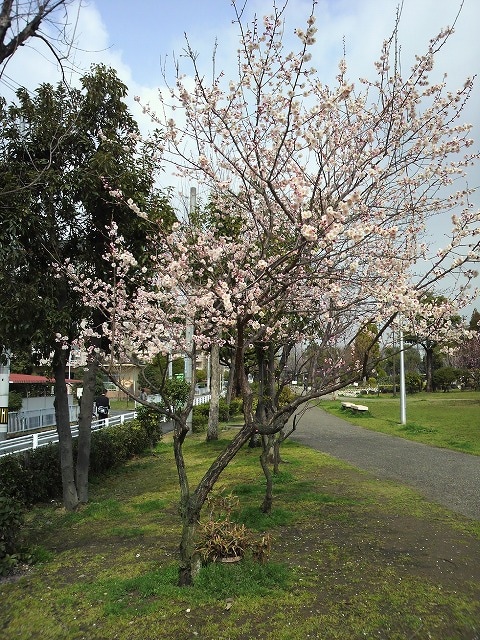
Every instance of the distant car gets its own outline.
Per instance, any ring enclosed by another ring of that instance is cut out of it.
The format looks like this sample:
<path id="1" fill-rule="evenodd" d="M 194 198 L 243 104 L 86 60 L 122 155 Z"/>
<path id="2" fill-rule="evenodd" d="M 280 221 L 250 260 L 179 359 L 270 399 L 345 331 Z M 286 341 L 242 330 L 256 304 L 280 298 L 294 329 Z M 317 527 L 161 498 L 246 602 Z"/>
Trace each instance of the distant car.
<path id="1" fill-rule="evenodd" d="M 291 384 L 293 385 L 297 385 L 298 384 L 297 380 L 292 380 Z"/>

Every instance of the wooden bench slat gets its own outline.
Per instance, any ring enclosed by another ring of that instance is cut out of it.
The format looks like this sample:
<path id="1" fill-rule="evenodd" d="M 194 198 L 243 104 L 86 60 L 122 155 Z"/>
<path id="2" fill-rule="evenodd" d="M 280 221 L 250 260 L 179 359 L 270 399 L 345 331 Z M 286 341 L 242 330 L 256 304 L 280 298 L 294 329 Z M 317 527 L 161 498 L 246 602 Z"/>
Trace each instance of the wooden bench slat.
<path id="1" fill-rule="evenodd" d="M 369 410 L 367 406 L 363 405 L 357 405 L 352 403 L 346 402 L 342 402 L 341 405 L 342 409 L 350 409 L 354 411 L 365 412 Z"/>

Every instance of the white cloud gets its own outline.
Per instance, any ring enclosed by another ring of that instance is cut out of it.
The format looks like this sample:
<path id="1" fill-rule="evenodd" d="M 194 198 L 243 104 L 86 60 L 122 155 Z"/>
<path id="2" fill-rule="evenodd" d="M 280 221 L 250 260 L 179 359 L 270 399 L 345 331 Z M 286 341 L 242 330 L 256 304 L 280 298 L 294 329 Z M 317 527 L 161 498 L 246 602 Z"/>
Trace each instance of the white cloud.
<path id="1" fill-rule="evenodd" d="M 183 34 L 185 30 L 193 47 L 199 54 L 199 65 L 210 78 L 212 70 L 212 52 L 216 37 L 218 43 L 216 72 L 224 71 L 227 80 L 236 74 L 236 52 L 238 45 L 238 25 L 232 24 L 233 10 L 226 11 L 229 0 L 205 0 L 206 5 L 198 0 L 184 0 L 181 9 L 184 20 L 189 6 L 188 25 L 174 19 L 176 11 L 172 6 L 168 10 L 171 20 L 164 20 L 161 3 L 150 3 L 145 18 L 130 25 L 132 3 L 121 3 L 111 0 L 99 0 L 95 3 L 83 4 L 76 23 L 75 4 L 71 13 L 76 45 L 71 51 L 70 64 L 67 69 L 67 80 L 74 82 L 94 63 L 103 63 L 116 69 L 120 78 L 129 88 L 128 105 L 144 132 L 152 127 L 150 119 L 132 98 L 138 94 L 143 103 L 158 109 L 158 87 L 162 82 L 159 60 L 168 54 L 171 63 L 172 45 L 180 55 L 185 45 Z M 319 0 L 316 9 L 318 34 L 313 64 L 318 70 L 322 82 L 333 83 L 345 43 L 349 79 L 355 81 L 361 76 L 372 77 L 374 73 L 373 63 L 378 58 L 383 40 L 392 34 L 398 0 Z M 414 60 L 414 55 L 424 53 L 429 41 L 440 29 L 453 23 L 460 5 L 460 0 L 405 0 L 399 31 L 399 42 L 402 54 L 402 71 L 405 76 Z M 480 21 L 480 3 L 476 0 L 465 0 L 456 28 L 456 32 L 438 55 L 436 69 L 439 75 L 446 71 L 451 89 L 462 85 L 465 78 L 476 73 L 480 56 L 480 39 L 477 32 Z M 32 42 L 17 51 L 7 66 L 1 91 L 9 100 L 12 96 L 10 87 L 20 84 L 32 90 L 41 82 L 57 83 L 61 77 L 58 65 L 44 46 Z M 304 25 L 311 9 L 311 0 L 290 0 L 285 13 L 286 23 L 284 41 L 289 48 L 298 47 L 298 39 L 292 34 L 295 27 Z M 469 105 L 463 115 L 465 120 L 474 123 L 473 135 L 478 149 L 480 141 L 480 113 L 478 109 L 480 90 L 477 82 Z M 244 17 L 249 20 L 256 14 L 261 17 L 272 12 L 272 0 L 249 0 Z M 213 15 L 210 7 L 222 2 L 222 9 Z M 116 26 L 115 47 L 109 30 Z M 478 186 L 478 175 L 473 175 L 471 186 Z M 151 82 L 145 82 L 151 71 Z M 188 185 L 181 186 L 188 194 Z M 134 28 L 139 29 L 138 33 L 131 33 Z M 208 21 L 205 6 L 209 8 Z"/>

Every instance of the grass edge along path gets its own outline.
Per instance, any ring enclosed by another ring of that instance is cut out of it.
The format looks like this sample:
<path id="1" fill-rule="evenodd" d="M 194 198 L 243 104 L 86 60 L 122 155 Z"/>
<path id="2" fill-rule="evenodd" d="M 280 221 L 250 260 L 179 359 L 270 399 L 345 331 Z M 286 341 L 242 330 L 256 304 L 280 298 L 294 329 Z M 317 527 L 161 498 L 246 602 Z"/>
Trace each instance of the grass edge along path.
<path id="1" fill-rule="evenodd" d="M 55 504 L 36 508 L 30 513 L 29 536 L 45 560 L 17 580 L 0 583 L 0 637 L 4 640 L 137 640 L 186 640 L 192 638 L 207 640 L 278 640 L 382 638 L 386 640 L 473 640 L 480 636 L 480 525 L 429 503 L 410 490 L 392 482 L 380 482 L 368 474 L 296 443 L 286 442 L 281 452 L 285 461 L 275 482 L 275 501 L 272 516 L 266 519 L 258 509 L 264 490 L 258 459 L 259 450 L 244 448 L 220 479 L 223 488 L 239 497 L 241 508 L 235 517 L 253 529 L 269 531 L 275 539 L 269 563 L 260 566 L 245 560 L 235 565 L 208 565 L 193 588 L 176 588 L 176 554 L 179 537 L 178 499 L 171 441 L 167 435 L 154 454 L 133 461 L 92 485 L 90 503 L 76 514 L 68 514 Z M 213 455 L 224 446 L 229 433 L 222 433 L 222 442 L 206 444 L 204 435 L 189 436 L 184 447 L 193 482 L 201 476 Z"/>
<path id="2" fill-rule="evenodd" d="M 335 400 L 322 399 L 314 402 L 326 411 L 344 419 L 351 423 L 368 429 L 430 445 L 480 456 L 480 392 L 453 391 L 448 393 L 421 393 L 407 396 L 406 401 L 407 420 L 405 425 L 400 424 L 399 397 L 371 395 L 353 399 L 340 396 Z M 369 407 L 368 413 L 363 414 L 342 410 L 341 405 L 342 401 L 352 401 Z"/>

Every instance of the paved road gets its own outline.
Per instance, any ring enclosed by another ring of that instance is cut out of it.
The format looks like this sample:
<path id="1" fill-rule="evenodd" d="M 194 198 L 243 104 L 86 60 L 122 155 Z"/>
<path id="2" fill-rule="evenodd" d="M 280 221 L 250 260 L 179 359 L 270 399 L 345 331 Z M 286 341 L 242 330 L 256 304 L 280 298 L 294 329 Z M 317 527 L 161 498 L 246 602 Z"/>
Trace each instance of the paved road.
<path id="1" fill-rule="evenodd" d="M 318 407 L 314 407 L 301 418 L 292 439 L 345 461 L 359 468 L 372 472 L 380 478 L 395 480 L 414 488 L 428 499 L 473 519 L 480 520 L 480 457 L 430 446 L 372 431 L 351 424 L 335 416 L 330 415 Z"/>

